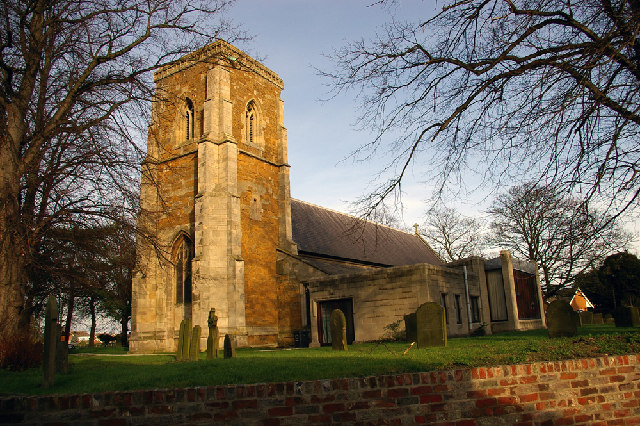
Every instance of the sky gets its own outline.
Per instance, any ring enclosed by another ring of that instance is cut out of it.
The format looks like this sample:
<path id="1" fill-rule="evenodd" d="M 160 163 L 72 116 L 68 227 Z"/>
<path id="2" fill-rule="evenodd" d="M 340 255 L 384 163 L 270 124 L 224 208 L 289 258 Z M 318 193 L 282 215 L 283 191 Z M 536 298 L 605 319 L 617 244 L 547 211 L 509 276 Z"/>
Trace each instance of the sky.
<path id="1" fill-rule="evenodd" d="M 287 129 L 289 163 L 291 167 L 291 197 L 343 212 L 349 212 L 351 203 L 365 193 L 376 172 L 384 165 L 382 161 L 354 161 L 348 157 L 351 152 L 370 141 L 372 136 L 369 132 L 356 130 L 354 124 L 357 118 L 358 108 L 354 93 L 349 93 L 330 99 L 328 79 L 319 75 L 317 69 L 332 70 L 333 64 L 326 56 L 350 41 L 370 38 L 391 18 L 413 21 L 434 14 L 436 1 L 398 0 L 393 8 L 372 5 L 374 0 L 313 1 L 301 0 L 238 0 L 228 16 L 254 36 L 251 41 L 236 44 L 239 48 L 258 59 L 283 79 L 285 88 L 281 95 L 285 106 L 285 125 Z M 428 186 L 420 181 L 420 169 L 411 170 L 408 181 L 403 184 L 402 219 L 409 229 L 415 222 L 422 224 L 428 195 Z"/>
<path id="2" fill-rule="evenodd" d="M 348 157 L 352 152 L 373 139 L 371 133 L 357 130 L 354 125 L 358 116 L 356 93 L 347 93 L 331 98 L 328 78 L 319 75 L 318 70 L 331 71 L 335 66 L 327 56 L 350 41 L 371 39 L 390 20 L 415 22 L 433 16 L 443 3 L 436 0 L 395 0 L 392 7 L 384 7 L 371 0 L 325 0 L 321 1 L 299 0 L 238 0 L 227 15 L 254 37 L 249 41 L 240 43 L 236 46 L 260 60 L 283 79 L 285 88 L 281 96 L 285 105 L 285 124 L 287 128 L 292 197 L 343 212 L 351 212 L 351 204 L 366 193 L 375 175 L 385 165 L 381 159 L 370 161 L 355 161 Z M 408 230 L 415 223 L 423 225 L 431 194 L 429 183 L 422 180 L 421 169 L 429 167 L 428 160 L 412 166 L 402 186 L 402 211 L 398 216 Z M 484 189 L 444 200 L 464 215 L 487 218 L 486 210 L 496 194 Z M 629 221 L 625 228 L 637 234 L 640 228 L 636 221 Z M 640 244 L 637 240 L 631 250 L 640 254 Z M 472 187 L 474 183 L 472 178 L 466 183 Z"/>

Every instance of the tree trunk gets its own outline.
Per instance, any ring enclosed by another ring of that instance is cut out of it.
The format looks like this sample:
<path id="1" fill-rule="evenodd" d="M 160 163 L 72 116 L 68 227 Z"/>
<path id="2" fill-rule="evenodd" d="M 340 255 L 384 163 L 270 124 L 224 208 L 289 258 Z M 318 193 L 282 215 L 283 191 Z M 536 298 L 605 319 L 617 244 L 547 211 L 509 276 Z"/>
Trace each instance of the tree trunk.
<path id="1" fill-rule="evenodd" d="M 89 342 L 89 347 L 94 347 L 95 336 L 96 328 L 96 315 L 95 302 L 93 298 L 90 298 L 89 304 L 90 308 L 91 320 L 91 324 Z"/>
<path id="2" fill-rule="evenodd" d="M 127 310 L 126 308 L 122 310 L 121 325 L 121 344 L 123 348 L 128 348 L 128 321 L 129 319 L 127 314 Z"/>
<path id="3" fill-rule="evenodd" d="M 6 139 L 0 135 L 0 336 L 12 336 L 24 332 L 28 329 L 30 318 L 24 307 L 24 289 L 26 285 L 26 276 L 25 267 L 28 257 L 24 235 L 21 231 L 18 196 L 19 192 L 16 164 L 10 160 L 11 156 L 6 151 Z"/>
<path id="4" fill-rule="evenodd" d="M 0 335 L 5 336 L 13 336 L 28 331 L 29 321 L 29 316 L 24 310 L 23 304 L 24 302 L 24 274 L 21 256 L 16 254 L 14 250 L 15 245 L 10 242 L 3 241 L 0 257 Z"/>
<path id="5" fill-rule="evenodd" d="M 72 290 L 69 295 L 69 297 L 67 307 L 67 311 L 65 327 L 65 338 L 67 345 L 69 342 L 69 338 L 71 330 L 72 316 L 73 318 L 74 302 L 75 298 Z"/>
<path id="6" fill-rule="evenodd" d="M 613 309 L 615 310 L 617 307 L 617 303 L 615 291 L 615 287 L 613 286 L 611 286 L 611 289 L 613 301 Z"/>
<path id="7" fill-rule="evenodd" d="M 548 268 L 543 265 L 541 268 L 543 271 L 544 279 L 543 277 L 544 287 L 544 291 L 543 296 L 545 300 L 549 297 L 555 294 L 556 293 L 552 289 L 551 281 L 549 276 L 549 272 Z"/>

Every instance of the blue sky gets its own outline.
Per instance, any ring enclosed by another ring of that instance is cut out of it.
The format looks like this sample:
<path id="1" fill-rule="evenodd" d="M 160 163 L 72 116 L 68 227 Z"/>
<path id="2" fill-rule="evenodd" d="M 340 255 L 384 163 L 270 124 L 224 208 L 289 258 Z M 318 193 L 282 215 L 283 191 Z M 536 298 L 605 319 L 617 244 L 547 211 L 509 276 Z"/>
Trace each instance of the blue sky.
<path id="1" fill-rule="evenodd" d="M 356 162 L 347 158 L 352 151 L 370 141 L 372 137 L 370 133 L 356 130 L 353 126 L 357 117 L 358 107 L 354 93 L 347 93 L 329 100 L 328 80 L 318 75 L 316 69 L 331 70 L 334 64 L 325 56 L 350 41 L 372 38 L 385 23 L 395 19 L 401 21 L 421 21 L 435 13 L 443 4 L 433 0 L 396 0 L 391 8 L 373 4 L 376 0 L 267 0 L 238 0 L 227 15 L 255 37 L 236 46 L 258 59 L 282 77 L 285 87 L 282 96 L 285 103 L 285 125 L 288 131 L 288 150 L 291 167 L 291 192 L 293 197 L 340 211 L 349 212 L 351 203 L 366 192 L 375 175 L 384 165 L 384 158 Z M 411 168 L 404 183 L 402 200 L 403 212 L 401 219 L 409 229 L 413 223 L 423 224 L 430 194 L 429 184 L 422 181 L 421 170 L 429 167 L 427 155 Z M 495 194 L 485 189 L 446 199 L 446 204 L 469 216 L 486 216 L 485 211 Z M 626 228 L 637 233 L 640 229 L 632 219 Z M 473 177 L 467 177 L 466 185 L 474 186 Z M 635 244 L 632 251 L 640 253 L 640 245 Z"/>
<path id="2" fill-rule="evenodd" d="M 293 197 L 326 207 L 347 212 L 351 203 L 365 192 L 375 173 L 384 164 L 381 159 L 363 162 L 355 162 L 346 158 L 354 150 L 370 140 L 371 133 L 356 130 L 353 126 L 357 116 L 355 93 L 350 93 L 328 100 L 328 80 L 318 75 L 316 68 L 329 70 L 333 65 L 325 56 L 349 41 L 373 36 L 382 25 L 393 17 L 399 20 L 421 19 L 434 13 L 436 3 L 432 1 L 398 0 L 392 9 L 372 4 L 374 0 L 320 1 L 292 0 L 239 0 L 231 10 L 229 16 L 255 37 L 250 41 L 237 46 L 257 58 L 283 78 L 285 87 L 282 96 L 285 103 L 285 125 L 288 131 L 288 149 L 291 168 L 291 188 Z M 416 222 L 422 223 L 428 187 L 420 182 L 420 169 L 415 169 L 403 187 L 404 222 L 409 226 Z"/>

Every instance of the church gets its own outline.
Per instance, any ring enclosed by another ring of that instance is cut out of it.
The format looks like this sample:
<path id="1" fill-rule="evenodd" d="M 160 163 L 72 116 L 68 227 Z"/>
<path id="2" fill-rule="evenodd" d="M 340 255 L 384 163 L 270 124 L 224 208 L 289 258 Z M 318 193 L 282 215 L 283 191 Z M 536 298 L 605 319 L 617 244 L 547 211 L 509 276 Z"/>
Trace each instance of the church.
<path id="1" fill-rule="evenodd" d="M 420 236 L 373 223 L 291 198 L 283 101 L 279 98 L 285 85 L 278 75 L 256 60 L 221 39 L 159 69 L 154 76 L 156 86 L 146 156 L 142 166 L 139 225 L 142 232 L 137 244 L 137 269 L 133 279 L 131 353 L 172 352 L 176 347 L 181 320 L 188 318 L 203 329 L 202 341 L 206 343 L 208 311 L 215 308 L 221 336 L 234 335 L 239 346 L 266 347 L 293 346 L 296 333 L 309 333 L 312 345 L 331 344 L 327 320 L 332 309 L 341 308 L 347 319 L 348 342 L 379 340 L 424 302 L 435 301 L 445 306 L 448 335 L 467 335 L 481 327 L 487 332 L 545 327 L 537 265 L 514 260 L 506 250 L 496 259 L 471 258 L 446 265 Z"/>

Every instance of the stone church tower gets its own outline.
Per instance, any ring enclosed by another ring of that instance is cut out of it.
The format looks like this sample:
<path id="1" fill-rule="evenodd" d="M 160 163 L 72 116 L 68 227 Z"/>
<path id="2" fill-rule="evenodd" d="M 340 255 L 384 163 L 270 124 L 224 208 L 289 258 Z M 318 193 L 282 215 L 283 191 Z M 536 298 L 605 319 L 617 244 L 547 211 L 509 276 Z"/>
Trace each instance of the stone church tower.
<path id="1" fill-rule="evenodd" d="M 142 166 L 140 227 L 152 237 L 138 240 L 138 270 L 133 281 L 132 332 L 130 349 L 133 353 L 175 350 L 181 319 L 189 318 L 203 329 L 202 340 L 206 343 L 208 310 L 215 307 L 221 336 L 227 333 L 236 335 L 239 345 L 271 346 L 291 342 L 292 331 L 301 327 L 301 290 L 299 285 L 277 275 L 276 265 L 279 255 L 296 255 L 296 245 L 292 242 L 289 171 L 283 101 L 279 98 L 284 85 L 279 76 L 241 51 L 223 41 L 217 41 L 162 68 L 155 74 L 156 92 L 149 131 L 147 156 Z"/>

